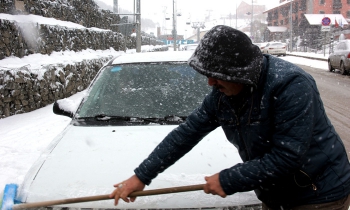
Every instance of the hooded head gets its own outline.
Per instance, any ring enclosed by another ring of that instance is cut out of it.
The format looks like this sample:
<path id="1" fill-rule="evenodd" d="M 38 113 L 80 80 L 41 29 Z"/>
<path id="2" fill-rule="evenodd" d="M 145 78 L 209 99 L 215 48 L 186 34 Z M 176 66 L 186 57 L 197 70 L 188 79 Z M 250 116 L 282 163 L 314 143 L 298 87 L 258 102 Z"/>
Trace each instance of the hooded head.
<path id="1" fill-rule="evenodd" d="M 256 87 L 259 79 L 263 58 L 260 48 L 252 43 L 251 39 L 244 33 L 240 31 L 224 25 L 220 25 L 214 27 L 206 33 L 200 42 L 194 53 L 188 61 L 188 64 L 200 73 L 206 76 L 221 80 L 238 83 L 255 86 Z"/>

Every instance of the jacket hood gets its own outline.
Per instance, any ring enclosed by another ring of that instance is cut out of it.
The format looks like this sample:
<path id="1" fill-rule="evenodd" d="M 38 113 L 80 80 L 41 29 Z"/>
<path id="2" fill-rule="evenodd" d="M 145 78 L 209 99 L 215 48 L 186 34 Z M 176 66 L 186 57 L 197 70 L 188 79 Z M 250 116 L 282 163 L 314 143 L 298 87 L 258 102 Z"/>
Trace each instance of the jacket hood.
<path id="1" fill-rule="evenodd" d="M 205 34 L 191 57 L 188 61 L 188 64 L 197 71 L 203 75 L 226 81 L 239 83 L 256 86 L 259 79 L 263 58 L 261 51 L 258 46 L 254 45 L 250 39 L 245 33 L 227 26 L 220 25 L 214 27 Z"/>

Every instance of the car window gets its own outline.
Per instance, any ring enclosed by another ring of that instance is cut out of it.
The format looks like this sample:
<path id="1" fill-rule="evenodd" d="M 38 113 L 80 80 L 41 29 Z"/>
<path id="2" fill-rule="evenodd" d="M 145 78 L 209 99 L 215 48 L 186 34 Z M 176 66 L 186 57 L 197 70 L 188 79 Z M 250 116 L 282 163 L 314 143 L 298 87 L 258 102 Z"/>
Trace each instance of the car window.
<path id="1" fill-rule="evenodd" d="M 92 87 L 84 103 L 78 112 L 78 117 L 92 117 L 101 114 L 111 116 L 153 117 L 163 117 L 169 115 L 187 116 L 200 104 L 205 96 L 210 90 L 206 78 L 198 73 L 185 63 L 170 63 L 166 64 L 156 63 L 146 64 L 129 64 L 117 66 L 106 66 Z"/>

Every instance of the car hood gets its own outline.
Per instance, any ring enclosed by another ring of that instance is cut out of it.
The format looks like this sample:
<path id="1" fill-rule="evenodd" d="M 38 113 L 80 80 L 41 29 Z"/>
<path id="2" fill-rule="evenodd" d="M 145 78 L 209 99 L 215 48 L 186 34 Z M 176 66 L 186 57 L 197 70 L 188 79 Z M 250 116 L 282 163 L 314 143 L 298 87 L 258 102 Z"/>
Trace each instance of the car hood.
<path id="1" fill-rule="evenodd" d="M 114 190 L 113 185 L 126 179 L 133 175 L 133 171 L 149 154 L 157 145 L 175 126 L 126 126 L 86 127 L 69 125 L 50 145 L 33 166 L 28 173 L 23 184 L 19 187 L 18 199 L 27 203 L 78 197 L 109 194 Z M 207 136 L 185 156 L 154 179 L 145 189 L 155 189 L 206 183 L 203 176 L 212 175 L 241 161 L 236 148 L 228 142 L 222 130 L 216 129 Z M 224 198 L 206 194 L 202 191 L 140 197 L 133 203 L 127 203 L 120 201 L 118 208 L 144 209 L 151 208 L 192 208 L 236 206 L 246 204 L 260 203 L 253 192 L 239 193 Z M 67 207 L 90 208 L 113 208 L 113 200 L 107 200 L 93 202 L 65 205 Z"/>

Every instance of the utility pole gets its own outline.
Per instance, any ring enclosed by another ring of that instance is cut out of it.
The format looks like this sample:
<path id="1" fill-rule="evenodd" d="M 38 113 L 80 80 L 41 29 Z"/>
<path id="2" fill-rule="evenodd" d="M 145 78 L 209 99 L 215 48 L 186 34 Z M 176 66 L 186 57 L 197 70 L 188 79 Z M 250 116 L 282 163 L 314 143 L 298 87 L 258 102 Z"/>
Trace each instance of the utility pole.
<path id="1" fill-rule="evenodd" d="M 238 29 L 237 26 L 237 0 L 236 3 L 236 29 Z"/>
<path id="2" fill-rule="evenodd" d="M 200 28 L 204 29 L 205 27 L 205 23 L 203 22 L 192 22 L 192 28 L 197 29 L 197 43 L 199 43 L 200 39 Z"/>
<path id="3" fill-rule="evenodd" d="M 292 17 L 293 15 L 292 10 L 292 6 L 293 0 L 290 0 L 290 42 L 289 40 L 290 44 L 290 52 L 294 51 L 293 50 L 292 47 L 293 47 L 292 43 L 293 41 L 292 42 L 293 35 L 293 31 L 292 33 L 293 29 L 293 17 Z"/>
<path id="4" fill-rule="evenodd" d="M 173 38 L 174 43 L 173 44 L 174 51 L 176 51 L 177 41 L 176 42 L 177 38 L 176 23 L 176 16 L 177 18 L 176 9 L 176 0 L 173 0 L 173 28 L 172 32 Z"/>
<path id="5" fill-rule="evenodd" d="M 137 31 L 136 36 L 136 52 L 141 52 L 141 11 L 140 6 L 141 8 L 140 1 L 141 0 L 136 0 L 136 24 L 137 28 L 136 33 Z"/>
<path id="6" fill-rule="evenodd" d="M 253 39 L 253 0 L 252 1 L 252 6 L 251 19 L 251 23 L 250 34 L 252 41 Z"/>
<path id="7" fill-rule="evenodd" d="M 118 0 L 114 0 L 113 8 L 113 12 L 117 14 L 118 12 L 119 14 L 118 9 Z"/>

